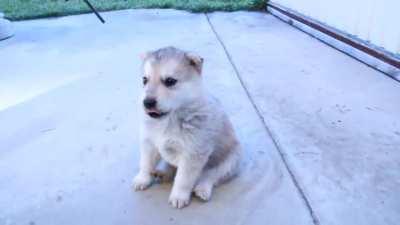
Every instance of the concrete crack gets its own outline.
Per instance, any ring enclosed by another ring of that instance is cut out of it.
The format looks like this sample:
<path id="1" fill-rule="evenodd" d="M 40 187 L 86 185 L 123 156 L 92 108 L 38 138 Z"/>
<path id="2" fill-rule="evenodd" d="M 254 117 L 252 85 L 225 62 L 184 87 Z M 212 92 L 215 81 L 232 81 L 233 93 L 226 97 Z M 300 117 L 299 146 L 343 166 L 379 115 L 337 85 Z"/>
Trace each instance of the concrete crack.
<path id="1" fill-rule="evenodd" d="M 247 97 L 255 110 L 257 115 L 262 123 L 262 124 L 268 135 L 271 139 L 280 156 L 280 157 L 284 164 L 301 198 L 306 206 L 315 225 L 320 225 L 319 219 L 317 217 L 313 209 L 302 188 L 299 183 L 296 179 L 294 173 L 290 167 L 280 144 L 278 141 L 277 135 L 274 134 L 267 124 L 263 116 L 262 115 L 260 110 L 255 103 L 242 78 L 225 44 L 213 25 L 209 16 L 206 12 L 205 16 L 211 29 L 213 32 L 216 38 L 222 47 L 231 65 L 234 70 L 236 76 L 239 81 L 245 92 Z"/>

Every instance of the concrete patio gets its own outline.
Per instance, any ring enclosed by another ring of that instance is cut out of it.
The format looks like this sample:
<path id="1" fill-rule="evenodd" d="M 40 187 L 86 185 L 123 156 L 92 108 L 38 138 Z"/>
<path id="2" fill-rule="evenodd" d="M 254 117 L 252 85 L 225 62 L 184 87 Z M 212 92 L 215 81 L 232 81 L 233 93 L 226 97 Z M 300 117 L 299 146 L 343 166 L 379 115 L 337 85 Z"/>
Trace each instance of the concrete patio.
<path id="1" fill-rule="evenodd" d="M 266 13 L 248 12 L 196 14 L 172 10 L 123 10 L 103 14 L 107 22 L 104 26 L 92 15 L 69 16 L 61 18 L 14 22 L 15 37 L 0 42 L 0 225 L 126 224 L 143 225 L 166 224 L 248 224 L 290 225 L 399 224 L 400 217 L 400 83 L 303 33 Z M 171 186 L 167 184 L 153 186 L 145 192 L 133 192 L 130 186 L 131 180 L 138 169 L 138 124 L 140 108 L 138 96 L 141 86 L 139 52 L 170 45 L 197 52 L 205 58 L 204 79 L 211 92 L 220 99 L 233 122 L 245 152 L 239 177 L 217 189 L 210 202 L 204 203 L 194 198 L 190 206 L 181 210 L 172 209 L 167 202 Z"/>

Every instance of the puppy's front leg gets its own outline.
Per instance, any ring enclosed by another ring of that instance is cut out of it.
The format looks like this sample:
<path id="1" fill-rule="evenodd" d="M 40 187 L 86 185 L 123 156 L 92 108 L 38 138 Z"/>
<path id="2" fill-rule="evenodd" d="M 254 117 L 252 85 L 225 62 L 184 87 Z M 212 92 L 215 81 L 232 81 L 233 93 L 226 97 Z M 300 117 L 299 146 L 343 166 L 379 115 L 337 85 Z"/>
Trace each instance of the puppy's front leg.
<path id="1" fill-rule="evenodd" d="M 189 157 L 182 157 L 179 162 L 173 186 L 172 191 L 169 198 L 169 202 L 173 207 L 178 208 L 182 208 L 189 204 L 193 188 L 197 180 L 201 173 L 206 161 L 206 158 L 200 158 L 193 159 Z"/>
<path id="2" fill-rule="evenodd" d="M 144 141 L 141 148 L 140 161 L 140 168 L 139 172 L 135 177 L 133 181 L 133 187 L 135 191 L 141 190 L 145 190 L 148 186 L 149 187 L 153 179 L 152 173 L 156 167 L 161 158 L 159 153 L 156 147 L 151 143 L 148 141 Z"/>

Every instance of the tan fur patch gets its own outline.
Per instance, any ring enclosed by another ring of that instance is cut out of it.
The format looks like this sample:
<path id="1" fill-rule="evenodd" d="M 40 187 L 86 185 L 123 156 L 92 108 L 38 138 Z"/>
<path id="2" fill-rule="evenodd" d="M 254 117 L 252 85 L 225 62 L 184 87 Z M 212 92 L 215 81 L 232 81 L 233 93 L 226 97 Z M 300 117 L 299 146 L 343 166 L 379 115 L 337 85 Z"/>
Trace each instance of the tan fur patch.
<path id="1" fill-rule="evenodd" d="M 148 52 L 144 58 L 143 68 L 146 75 L 149 76 L 157 75 L 164 79 L 167 76 L 178 76 L 178 78 L 185 79 L 190 78 L 186 76 L 200 75 L 203 61 L 201 57 L 193 53 L 189 53 L 178 49 L 174 47 L 166 47 L 153 52 Z"/>

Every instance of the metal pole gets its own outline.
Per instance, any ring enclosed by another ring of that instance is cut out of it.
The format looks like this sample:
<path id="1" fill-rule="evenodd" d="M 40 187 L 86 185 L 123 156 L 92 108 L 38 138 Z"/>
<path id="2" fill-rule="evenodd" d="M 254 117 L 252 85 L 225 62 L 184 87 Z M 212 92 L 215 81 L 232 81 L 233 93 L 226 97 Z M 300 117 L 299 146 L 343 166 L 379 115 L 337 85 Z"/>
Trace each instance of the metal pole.
<path id="1" fill-rule="evenodd" d="M 103 23 L 105 23 L 105 21 L 101 16 L 92 5 L 88 0 L 83 0 L 95 14 L 99 20 Z"/>
<path id="2" fill-rule="evenodd" d="M 98 19 L 103 23 L 105 23 L 105 21 L 93 6 L 88 0 L 83 0 L 88 6 L 92 11 L 93 12 L 94 12 Z M 67 1 L 69 0 L 65 0 Z"/>

